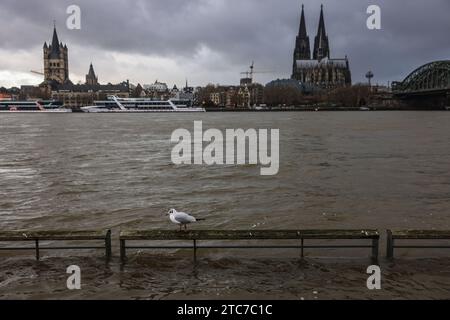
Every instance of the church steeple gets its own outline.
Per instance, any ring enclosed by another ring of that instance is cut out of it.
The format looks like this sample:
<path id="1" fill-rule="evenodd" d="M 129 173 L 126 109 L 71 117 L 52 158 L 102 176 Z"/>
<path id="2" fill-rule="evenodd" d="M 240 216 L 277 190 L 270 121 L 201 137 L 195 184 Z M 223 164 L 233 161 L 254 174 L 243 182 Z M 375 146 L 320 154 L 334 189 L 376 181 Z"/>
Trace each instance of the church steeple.
<path id="1" fill-rule="evenodd" d="M 50 43 L 45 42 L 43 47 L 44 59 L 44 74 L 45 84 L 50 84 L 53 86 L 59 84 L 71 83 L 69 79 L 68 47 L 62 44 L 59 39 L 56 28 L 56 24 L 54 21 L 53 35 Z"/>
<path id="2" fill-rule="evenodd" d="M 324 20 L 323 7 L 323 3 L 321 6 L 321 10 L 319 22 L 318 34 L 320 33 L 321 35 L 326 36 L 325 24 Z"/>
<path id="3" fill-rule="evenodd" d="M 315 38 L 315 41 L 313 57 L 315 60 L 319 60 L 319 61 L 326 57 L 329 58 L 330 56 L 329 44 L 328 39 L 326 32 L 324 17 L 323 9 L 323 5 L 321 5 L 321 10 L 318 29 L 317 34 Z"/>
<path id="4" fill-rule="evenodd" d="M 86 76 L 86 83 L 87 85 L 91 85 L 93 86 L 98 85 L 98 78 L 95 73 L 94 68 L 92 63 L 91 62 L 88 73 Z"/>
<path id="5" fill-rule="evenodd" d="M 296 71 L 297 60 L 310 60 L 311 58 L 310 42 L 309 38 L 307 34 L 306 23 L 304 11 L 304 5 L 302 5 L 302 8 L 300 21 L 299 32 L 296 38 L 296 44 L 294 52 L 293 71 L 294 75 Z"/>
<path id="6" fill-rule="evenodd" d="M 92 64 L 91 62 L 88 74 L 92 76 L 96 76 L 95 75 L 94 69 Z"/>
<path id="7" fill-rule="evenodd" d="M 56 58 L 55 59 L 59 58 L 60 50 L 60 44 L 57 33 L 56 29 L 56 25 L 54 25 L 53 38 L 52 37 L 51 52 L 52 58 Z"/>
<path id="8" fill-rule="evenodd" d="M 300 23 L 300 27 L 298 36 L 304 38 L 308 37 L 307 36 L 306 25 L 304 11 L 304 6 L 302 3 L 301 19 Z"/>

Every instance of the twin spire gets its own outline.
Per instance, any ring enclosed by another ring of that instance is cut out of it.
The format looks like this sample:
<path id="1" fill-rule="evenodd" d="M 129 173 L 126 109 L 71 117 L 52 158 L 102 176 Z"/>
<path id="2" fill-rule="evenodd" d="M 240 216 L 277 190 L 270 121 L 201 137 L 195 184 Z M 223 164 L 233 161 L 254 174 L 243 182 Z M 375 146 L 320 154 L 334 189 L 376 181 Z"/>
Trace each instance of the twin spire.
<path id="1" fill-rule="evenodd" d="M 321 9 L 319 22 L 317 34 L 314 41 L 313 58 L 315 60 L 322 60 L 323 58 L 330 57 L 330 53 L 329 46 L 328 37 L 326 33 L 325 23 L 323 9 L 323 5 L 321 5 Z M 311 55 L 309 39 L 306 28 L 306 23 L 304 11 L 304 5 L 302 5 L 302 9 L 301 16 L 299 32 L 296 43 L 296 47 L 294 55 L 295 60 L 311 60 Z"/>
<path id="2" fill-rule="evenodd" d="M 307 37 L 306 26 L 304 11 L 304 5 L 302 4 L 301 20 L 300 23 L 299 36 L 305 38 Z"/>

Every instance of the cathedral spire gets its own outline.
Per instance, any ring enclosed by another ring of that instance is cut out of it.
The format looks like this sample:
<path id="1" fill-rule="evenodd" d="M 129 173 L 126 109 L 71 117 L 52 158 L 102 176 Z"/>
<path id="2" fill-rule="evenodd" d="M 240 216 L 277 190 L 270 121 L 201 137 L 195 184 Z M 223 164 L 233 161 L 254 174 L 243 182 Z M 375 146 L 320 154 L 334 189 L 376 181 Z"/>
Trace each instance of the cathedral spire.
<path id="1" fill-rule="evenodd" d="M 323 8 L 323 3 L 321 6 L 321 11 L 320 15 L 318 31 L 318 35 L 325 36 L 326 38 L 326 32 L 324 19 Z"/>
<path id="2" fill-rule="evenodd" d="M 326 57 L 330 58 L 329 45 L 328 38 L 326 32 L 324 16 L 323 9 L 323 5 L 321 5 L 321 9 L 318 29 L 317 34 L 315 38 L 315 42 L 314 49 L 313 58 L 317 60 L 321 60 Z"/>
<path id="3" fill-rule="evenodd" d="M 309 38 L 307 34 L 305 14 L 304 13 L 304 5 L 302 5 L 300 23 L 298 36 L 296 38 L 296 44 L 294 54 L 294 73 L 295 71 L 296 65 L 296 61 L 299 60 L 307 60 L 311 59 L 311 55 L 310 44 Z"/>
<path id="4" fill-rule="evenodd" d="M 304 6 L 302 3 L 301 19 L 300 23 L 300 27 L 298 36 L 304 38 L 308 37 L 307 36 L 306 25 L 304 11 Z"/>

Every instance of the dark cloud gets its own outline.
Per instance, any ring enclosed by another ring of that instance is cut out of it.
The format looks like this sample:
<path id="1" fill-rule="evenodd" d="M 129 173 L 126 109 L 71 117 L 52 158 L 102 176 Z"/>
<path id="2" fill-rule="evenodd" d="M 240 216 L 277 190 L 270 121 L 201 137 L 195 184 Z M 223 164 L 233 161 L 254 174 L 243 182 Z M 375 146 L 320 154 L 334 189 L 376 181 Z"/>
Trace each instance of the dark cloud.
<path id="1" fill-rule="evenodd" d="M 138 56 L 160 57 L 191 65 L 178 78 L 185 78 L 186 72 L 199 73 L 189 76 L 202 84 L 210 82 L 231 82 L 231 72 L 245 71 L 246 66 L 254 59 L 259 69 L 274 71 L 274 75 L 260 75 L 262 83 L 274 77 L 289 77 L 291 71 L 293 47 L 298 27 L 301 1 L 295 0 L 139 0 L 135 1 L 115 0 L 43 0 L 39 1 L 23 0 L 2 0 L 0 4 L 0 36 L 2 40 L 1 50 L 12 53 L 16 50 L 34 50 L 50 39 L 53 20 L 56 20 L 61 40 L 69 45 L 72 72 L 81 76 L 90 61 L 105 59 L 105 52 L 114 52 L 131 57 Z M 363 81 L 366 70 L 372 69 L 380 82 L 399 80 L 415 67 L 435 59 L 450 59 L 450 41 L 448 40 L 450 0 L 431 0 L 426 2 L 419 0 L 323 0 L 332 56 L 337 57 L 349 56 L 355 82 Z M 318 1 L 304 0 L 309 37 L 312 43 L 316 32 L 320 7 Z M 78 4 L 82 10 L 82 29 L 77 32 L 65 29 L 66 8 L 72 4 Z M 366 10 L 369 4 L 378 4 L 382 9 L 382 31 L 371 31 L 366 28 Z M 199 59 L 199 53 L 206 48 L 216 55 L 215 59 Z M 153 74 L 150 79 L 139 79 L 147 82 L 166 76 Z M 131 75 L 115 75 L 118 81 Z M 0 65 L 3 69 L 7 67 L 4 61 Z M 105 63 L 104 62 L 102 71 L 107 72 Z"/>

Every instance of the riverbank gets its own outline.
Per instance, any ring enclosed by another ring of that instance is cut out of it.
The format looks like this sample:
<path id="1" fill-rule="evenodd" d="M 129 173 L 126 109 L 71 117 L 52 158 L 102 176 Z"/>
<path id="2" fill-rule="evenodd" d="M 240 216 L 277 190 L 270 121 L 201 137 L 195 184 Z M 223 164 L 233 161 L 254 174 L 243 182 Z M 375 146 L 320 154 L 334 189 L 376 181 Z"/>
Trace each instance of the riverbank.
<path id="1" fill-rule="evenodd" d="M 326 111 L 332 112 L 341 111 L 350 112 L 373 111 L 450 111 L 450 109 L 446 108 L 439 107 L 433 108 L 424 108 L 402 107 L 366 107 L 362 108 L 344 107 L 310 107 L 306 108 L 286 108 L 282 109 L 278 108 L 266 109 L 257 110 L 259 109 L 237 108 L 232 109 L 222 108 L 206 108 L 206 112 L 328 112 Z"/>

